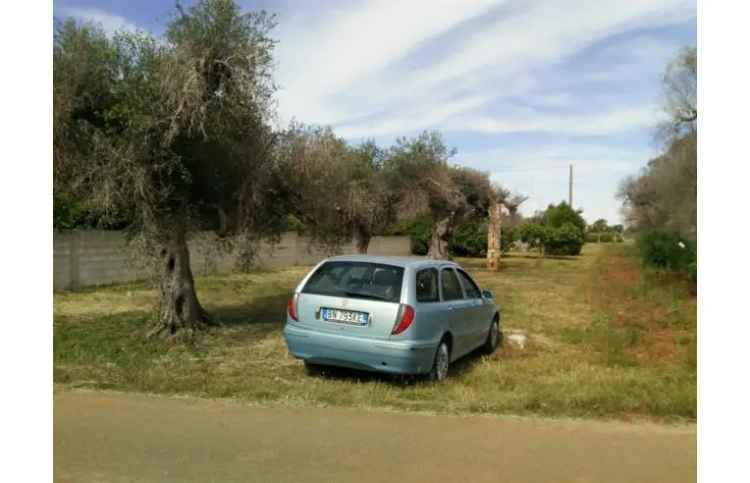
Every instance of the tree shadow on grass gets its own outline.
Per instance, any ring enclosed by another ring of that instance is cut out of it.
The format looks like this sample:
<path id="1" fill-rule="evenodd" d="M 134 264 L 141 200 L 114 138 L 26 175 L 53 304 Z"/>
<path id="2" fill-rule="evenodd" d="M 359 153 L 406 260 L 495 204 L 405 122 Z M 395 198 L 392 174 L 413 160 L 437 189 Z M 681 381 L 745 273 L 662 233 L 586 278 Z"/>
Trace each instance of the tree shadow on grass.
<path id="1" fill-rule="evenodd" d="M 246 325 L 274 323 L 283 324 L 285 320 L 287 303 L 289 295 L 285 293 L 283 294 L 252 298 L 247 303 L 232 305 L 216 305 L 206 304 L 206 309 L 215 320 L 221 324 L 227 326 L 242 326 Z"/>
<path id="2" fill-rule="evenodd" d="M 505 257 L 512 259 L 514 258 L 519 259 L 545 260 L 577 261 L 580 260 L 580 256 L 547 255 L 543 257 L 538 255 L 530 254 L 514 254 Z M 501 263 L 502 265 L 502 258 Z"/>

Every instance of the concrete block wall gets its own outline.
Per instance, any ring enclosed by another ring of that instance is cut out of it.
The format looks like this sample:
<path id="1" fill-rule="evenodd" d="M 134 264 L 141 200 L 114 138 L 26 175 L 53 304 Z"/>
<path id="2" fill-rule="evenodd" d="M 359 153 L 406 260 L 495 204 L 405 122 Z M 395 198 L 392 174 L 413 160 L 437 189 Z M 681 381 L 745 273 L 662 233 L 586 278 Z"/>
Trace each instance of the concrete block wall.
<path id="1" fill-rule="evenodd" d="M 73 290 L 83 287 L 133 281 L 146 278 L 146 272 L 135 268 L 131 262 L 125 234 L 117 231 L 74 230 L 54 233 L 53 250 L 53 285 L 55 290 Z M 323 250 L 310 245 L 306 238 L 298 236 L 296 232 L 288 232 L 283 234 L 278 244 L 272 246 L 267 243 L 261 245 L 257 263 L 259 268 L 279 268 L 288 266 L 313 265 L 328 255 Z M 191 263 L 194 274 L 199 275 L 230 273 L 234 271 L 236 266 L 234 256 L 214 249 L 204 233 L 190 241 Z M 410 254 L 409 237 L 373 237 L 367 254 L 404 256 Z M 355 244 L 351 243 L 342 247 L 340 254 L 356 253 Z"/>

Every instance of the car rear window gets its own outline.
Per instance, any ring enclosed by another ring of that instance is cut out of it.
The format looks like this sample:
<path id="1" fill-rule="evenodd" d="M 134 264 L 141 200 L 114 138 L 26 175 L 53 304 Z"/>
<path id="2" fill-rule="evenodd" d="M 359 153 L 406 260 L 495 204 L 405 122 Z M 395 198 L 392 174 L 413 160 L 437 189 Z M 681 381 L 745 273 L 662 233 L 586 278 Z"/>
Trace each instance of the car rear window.
<path id="1" fill-rule="evenodd" d="M 403 275 L 404 268 L 396 266 L 366 262 L 332 261 L 323 264 L 316 270 L 302 289 L 303 293 L 378 300 L 396 302 L 400 300 Z"/>

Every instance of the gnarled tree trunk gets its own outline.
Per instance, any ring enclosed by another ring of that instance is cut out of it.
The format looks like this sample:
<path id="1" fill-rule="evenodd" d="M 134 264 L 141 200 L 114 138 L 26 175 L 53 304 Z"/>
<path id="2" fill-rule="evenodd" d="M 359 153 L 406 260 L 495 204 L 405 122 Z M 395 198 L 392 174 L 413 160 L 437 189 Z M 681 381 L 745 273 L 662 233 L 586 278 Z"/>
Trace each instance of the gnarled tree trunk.
<path id="1" fill-rule="evenodd" d="M 177 233 L 164 245 L 160 253 L 160 297 L 160 318 L 150 335 L 157 335 L 163 337 L 173 336 L 179 333 L 183 333 L 189 336 L 198 330 L 205 329 L 210 322 L 209 316 L 199 303 L 195 290 L 193 276 L 190 265 L 189 251 L 184 233 Z"/>
<path id="2" fill-rule="evenodd" d="M 493 203 L 489 211 L 489 217 L 487 239 L 487 269 L 494 271 L 498 271 L 500 267 L 501 251 L 501 203 Z"/>
<path id="3" fill-rule="evenodd" d="M 451 258 L 448 251 L 448 245 L 453 233 L 453 217 L 449 216 L 438 221 L 433 224 L 431 238 L 427 256 L 432 259 L 441 259 L 450 260 Z"/>
<path id="4" fill-rule="evenodd" d="M 354 229 L 354 239 L 357 252 L 361 254 L 366 254 L 372 237 L 370 230 L 365 226 L 361 224 L 355 224 Z"/>

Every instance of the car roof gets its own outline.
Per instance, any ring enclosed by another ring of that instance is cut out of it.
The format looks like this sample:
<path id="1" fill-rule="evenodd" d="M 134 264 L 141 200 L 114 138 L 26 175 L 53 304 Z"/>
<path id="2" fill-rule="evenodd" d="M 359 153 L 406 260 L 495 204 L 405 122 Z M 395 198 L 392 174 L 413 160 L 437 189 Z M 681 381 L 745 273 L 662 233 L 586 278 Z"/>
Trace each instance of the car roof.
<path id="1" fill-rule="evenodd" d="M 405 267 L 430 266 L 448 265 L 459 266 L 456 263 L 448 260 L 438 260 L 415 256 L 388 256 L 366 255 L 341 255 L 328 258 L 326 261 L 343 261 L 364 262 L 384 264 Z"/>

